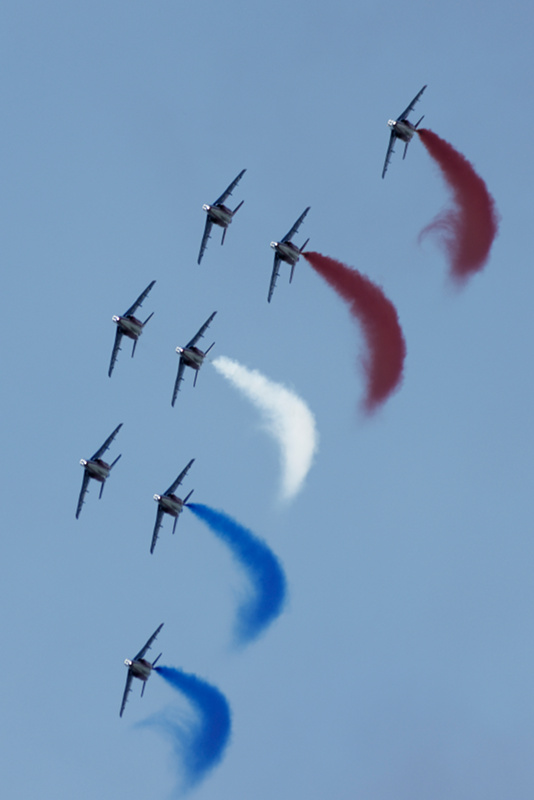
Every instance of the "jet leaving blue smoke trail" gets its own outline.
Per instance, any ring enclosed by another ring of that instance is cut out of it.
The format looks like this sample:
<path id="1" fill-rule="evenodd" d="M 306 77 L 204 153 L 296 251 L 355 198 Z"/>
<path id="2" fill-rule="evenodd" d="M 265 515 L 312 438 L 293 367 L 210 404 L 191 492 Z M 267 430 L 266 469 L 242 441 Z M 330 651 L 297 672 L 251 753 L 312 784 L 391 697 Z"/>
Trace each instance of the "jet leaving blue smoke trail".
<path id="1" fill-rule="evenodd" d="M 228 702 L 220 690 L 192 674 L 188 674 L 177 668 L 162 666 L 158 666 L 153 669 L 174 688 L 182 693 L 192 705 L 195 713 L 194 718 L 173 718 L 168 714 L 155 714 L 143 723 L 146 726 L 157 726 L 172 737 L 175 751 L 184 768 L 183 783 L 184 790 L 188 790 L 201 781 L 222 758 L 230 737 L 231 727 L 231 714 Z"/>
<path id="2" fill-rule="evenodd" d="M 286 579 L 281 565 L 277 558 L 267 545 L 250 531 L 224 513 L 198 503 L 188 503 L 187 507 L 198 517 L 205 522 L 214 533 L 228 545 L 234 557 L 245 569 L 252 585 L 252 593 L 247 595 L 239 608 L 236 629 L 237 644 L 246 644 L 260 635 L 264 630 L 281 612 L 284 606 L 286 591 Z"/>

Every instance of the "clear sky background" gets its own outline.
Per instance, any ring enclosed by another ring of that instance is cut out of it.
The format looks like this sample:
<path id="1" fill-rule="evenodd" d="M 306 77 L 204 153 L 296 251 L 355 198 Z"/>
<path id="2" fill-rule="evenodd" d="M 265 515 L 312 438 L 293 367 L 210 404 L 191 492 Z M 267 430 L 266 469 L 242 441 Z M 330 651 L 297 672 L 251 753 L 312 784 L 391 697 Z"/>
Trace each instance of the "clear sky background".
<path id="1" fill-rule="evenodd" d="M 194 794 L 201 800 L 227 798 L 335 800 L 531 800 L 534 794 L 532 369 L 533 203 L 532 11 L 525 3 L 479 2 L 271 2 L 5 1 L 0 12 L 2 92 L 2 486 L 4 491 L 0 578 L 2 618 L 2 789 L 7 798 L 169 798 L 179 779 L 169 740 L 136 724 L 181 699 L 156 675 L 140 701 L 137 681 L 122 720 L 118 713 L 126 675 L 122 659 L 133 656 L 161 621 L 162 662 L 196 673 L 222 689 L 233 709 L 233 736 L 224 760 Z M 464 152 L 487 183 L 503 219 L 487 268 L 459 292 L 451 288 L 444 256 L 429 238 L 419 247 L 416 236 L 448 200 L 442 180 L 418 139 L 411 143 L 405 162 L 398 146 L 385 180 L 380 178 L 388 141 L 387 119 L 398 115 L 425 83 L 429 86 L 416 109 L 425 124 Z M 370 420 L 358 412 L 365 385 L 358 364 L 363 342 L 343 303 L 301 258 L 290 287 L 284 264 L 271 305 L 266 302 L 273 257 L 269 242 L 282 237 L 307 205 L 312 207 L 295 241 L 356 267 L 382 286 L 397 308 L 408 346 L 402 389 Z M 177 367 L 176 344 L 184 345 L 214 309 L 219 311 L 203 343 L 297 390 L 316 416 L 321 447 L 302 493 L 286 508 L 277 502 L 280 473 L 277 447 L 261 428 L 257 411 L 206 362 L 194 390 L 189 370 L 174 410 L 170 403 Z M 240 653 L 229 647 L 241 575 L 221 543 L 187 510 L 173 538 L 167 517 L 154 556 L 148 554 L 157 505 L 152 501 L 194 456 L 184 487 L 195 501 L 223 509 L 266 540 L 284 563 L 290 591 L 287 610 L 259 641 Z M 99 500 L 93 483 L 79 521 L 74 517 L 82 476 L 79 459 L 91 455 L 120 421 L 125 423 L 109 455 L 123 454 Z M 126 341 L 111 380 L 106 376 L 115 332 L 111 316 L 123 313 L 153 278 L 157 281 L 140 314 L 155 312 L 132 358 Z M 245 200 L 221 247 L 216 229 L 200 266 L 196 264 L 205 218 L 201 204 L 212 203 L 242 168 L 248 169 L 231 201 Z"/>

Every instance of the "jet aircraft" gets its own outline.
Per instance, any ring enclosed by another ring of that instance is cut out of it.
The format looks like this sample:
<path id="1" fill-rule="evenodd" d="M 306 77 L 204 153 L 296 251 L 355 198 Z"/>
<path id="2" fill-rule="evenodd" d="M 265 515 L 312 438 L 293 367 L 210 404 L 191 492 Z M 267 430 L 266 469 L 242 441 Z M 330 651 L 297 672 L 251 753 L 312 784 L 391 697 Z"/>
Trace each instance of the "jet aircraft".
<path id="1" fill-rule="evenodd" d="M 101 483 L 99 498 L 101 498 L 103 491 L 105 482 L 114 466 L 122 455 L 119 455 L 110 465 L 103 461 L 101 457 L 109 447 L 122 426 L 121 422 L 104 443 L 94 454 L 89 460 L 81 459 L 80 463 L 84 468 L 84 475 L 76 512 L 76 518 L 77 520 L 82 508 L 90 479 L 93 478 Z"/>
<path id="2" fill-rule="evenodd" d="M 120 349 L 120 344 L 123 336 L 133 339 L 132 358 L 135 352 L 137 341 L 142 332 L 144 327 L 153 315 L 153 311 L 143 323 L 134 316 L 135 312 L 145 299 L 155 283 L 153 280 L 123 316 L 114 315 L 111 320 L 117 324 L 117 328 L 115 338 L 108 374 L 110 378 Z"/>
<path id="3" fill-rule="evenodd" d="M 207 212 L 207 216 L 197 264 L 200 264 L 210 236 L 211 229 L 214 224 L 223 228 L 221 246 L 224 242 L 227 228 L 232 221 L 233 217 L 245 201 L 241 201 L 233 211 L 223 204 L 227 198 L 233 191 L 246 171 L 244 168 L 223 193 L 212 205 L 206 204 L 203 205 L 203 210 Z"/>
<path id="4" fill-rule="evenodd" d="M 156 638 L 164 623 L 161 623 L 138 654 L 131 660 L 126 658 L 124 663 L 128 668 L 128 673 L 120 710 L 120 717 L 122 717 L 129 693 L 131 689 L 131 684 L 134 677 L 140 679 L 143 683 L 141 693 L 141 697 L 143 696 L 146 682 L 157 662 L 161 656 L 161 652 L 152 663 L 146 660 L 144 656 Z"/>
<path id="5" fill-rule="evenodd" d="M 408 146 L 416 130 L 424 117 L 424 115 L 420 118 L 416 124 L 411 123 L 407 118 L 420 98 L 427 86 L 425 84 L 409 105 L 396 120 L 388 120 L 388 125 L 391 129 L 390 139 L 382 173 L 382 178 L 384 178 L 392 155 L 394 152 L 395 139 L 400 139 L 405 142 L 403 158 L 405 158 Z"/>
<path id="6" fill-rule="evenodd" d="M 189 493 L 183 500 L 176 496 L 174 493 L 195 460 L 192 459 L 162 496 L 154 493 L 153 499 L 158 503 L 157 515 L 150 549 L 152 555 L 156 544 L 159 531 L 162 524 L 164 514 L 168 514 L 174 517 L 174 523 L 172 533 L 174 534 L 178 518 L 188 500 L 193 492 L 193 489 Z"/>
<path id="7" fill-rule="evenodd" d="M 268 301 L 270 303 L 282 261 L 289 263 L 291 267 L 289 282 L 291 283 L 293 276 L 295 266 L 301 254 L 308 243 L 309 237 L 300 249 L 291 241 L 292 237 L 296 234 L 300 226 L 310 209 L 308 206 L 287 234 L 286 234 L 279 243 L 274 241 L 269 244 L 275 251 L 274 263 L 268 295 Z"/>
<path id="8" fill-rule="evenodd" d="M 183 376 L 185 367 L 188 366 L 195 370 L 194 386 L 195 386 L 199 370 L 203 363 L 205 357 L 210 350 L 214 346 L 215 342 L 204 352 L 195 346 L 197 341 L 201 338 L 216 314 L 218 312 L 213 312 L 206 322 L 202 326 L 192 339 L 188 343 L 184 348 L 177 346 L 176 351 L 180 356 L 177 377 L 175 382 L 171 406 L 174 406 L 175 402 Z"/>

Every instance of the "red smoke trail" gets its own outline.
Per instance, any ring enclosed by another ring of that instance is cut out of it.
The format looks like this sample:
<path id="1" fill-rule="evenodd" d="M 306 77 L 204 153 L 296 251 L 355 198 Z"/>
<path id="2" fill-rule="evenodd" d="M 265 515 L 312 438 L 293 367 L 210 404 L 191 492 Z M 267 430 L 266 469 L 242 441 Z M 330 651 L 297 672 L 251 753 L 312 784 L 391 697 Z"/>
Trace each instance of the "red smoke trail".
<path id="1" fill-rule="evenodd" d="M 430 155 L 437 163 L 447 184 L 453 193 L 453 206 L 441 213 L 428 225 L 422 231 L 419 238 L 431 232 L 437 232 L 442 245 L 450 260 L 452 278 L 462 284 L 474 273 L 482 269 L 488 259 L 490 250 L 498 229 L 498 218 L 494 202 L 483 180 L 475 171 L 470 162 L 449 143 L 428 129 L 419 129 L 417 132 Z"/>
<path id="2" fill-rule="evenodd" d="M 406 348 L 396 309 L 380 288 L 360 273 L 338 261 L 315 252 L 307 252 L 303 254 L 310 264 L 349 304 L 351 314 L 358 319 L 362 326 L 368 350 L 362 360 L 368 383 L 363 405 L 366 412 L 372 412 L 398 387 L 401 381 Z"/>

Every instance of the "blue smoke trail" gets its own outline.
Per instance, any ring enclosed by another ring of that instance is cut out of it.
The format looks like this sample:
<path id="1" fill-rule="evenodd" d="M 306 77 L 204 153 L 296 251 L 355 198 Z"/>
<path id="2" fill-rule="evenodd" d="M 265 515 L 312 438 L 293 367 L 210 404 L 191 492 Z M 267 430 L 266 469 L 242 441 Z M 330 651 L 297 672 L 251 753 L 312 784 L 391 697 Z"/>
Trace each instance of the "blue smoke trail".
<path id="1" fill-rule="evenodd" d="M 231 729 L 231 714 L 228 702 L 220 690 L 194 675 L 172 667 L 158 666 L 153 669 L 176 690 L 181 692 L 191 704 L 195 713 L 193 717 L 171 717 L 169 713 L 158 713 L 143 722 L 144 726 L 154 726 L 159 728 L 172 739 L 175 753 L 183 766 L 182 780 L 183 791 L 187 791 L 200 782 L 221 760 L 229 740 Z"/>
<path id="2" fill-rule="evenodd" d="M 238 618 L 236 626 L 236 638 L 238 644 L 246 644 L 259 636 L 264 630 L 281 612 L 284 606 L 286 591 L 286 579 L 281 565 L 277 558 L 267 545 L 250 531 L 222 512 L 201 504 L 188 503 L 187 507 L 198 517 L 223 541 L 228 545 L 234 557 L 245 569 L 251 583 L 252 591 L 246 595 L 238 611 Z"/>

